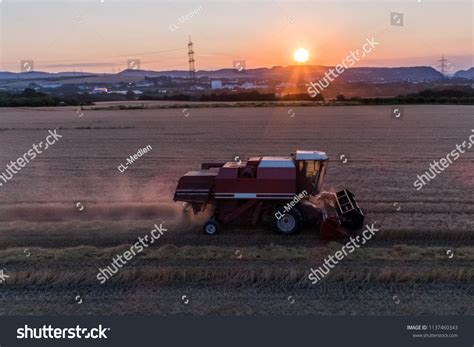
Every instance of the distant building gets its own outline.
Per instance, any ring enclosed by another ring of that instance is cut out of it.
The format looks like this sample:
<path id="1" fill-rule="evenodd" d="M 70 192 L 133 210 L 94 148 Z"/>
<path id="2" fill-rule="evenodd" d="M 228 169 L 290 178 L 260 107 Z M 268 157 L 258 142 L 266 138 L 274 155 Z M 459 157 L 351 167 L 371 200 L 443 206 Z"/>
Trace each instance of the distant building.
<path id="1" fill-rule="evenodd" d="M 56 83 L 38 83 L 38 84 L 41 88 L 48 89 L 53 89 L 58 88 L 62 86 L 62 84 Z"/>
<path id="2" fill-rule="evenodd" d="M 112 90 L 107 93 L 111 94 L 115 94 L 128 95 L 126 94 L 130 91 L 128 90 Z M 143 94 L 143 92 L 139 90 L 131 90 L 132 93 L 136 95 Z"/>
<path id="3" fill-rule="evenodd" d="M 256 87 L 255 83 L 251 82 L 244 82 L 240 87 L 240 88 L 245 89 L 252 89 L 256 88 Z"/>
<path id="4" fill-rule="evenodd" d="M 211 81 L 211 89 L 222 89 L 222 81 L 218 80 L 215 80 Z"/>
<path id="5" fill-rule="evenodd" d="M 140 82 L 136 84 L 135 83 L 135 87 L 142 88 L 153 87 L 155 83 L 147 81 L 143 81 L 141 82 Z"/>
<path id="6" fill-rule="evenodd" d="M 284 89 L 285 88 L 296 88 L 296 83 L 284 82 L 282 83 L 280 83 L 276 85 L 276 88 Z"/>
<path id="7" fill-rule="evenodd" d="M 108 93 L 108 89 L 103 87 L 95 87 L 92 92 L 92 93 L 97 94 L 104 94 Z"/>

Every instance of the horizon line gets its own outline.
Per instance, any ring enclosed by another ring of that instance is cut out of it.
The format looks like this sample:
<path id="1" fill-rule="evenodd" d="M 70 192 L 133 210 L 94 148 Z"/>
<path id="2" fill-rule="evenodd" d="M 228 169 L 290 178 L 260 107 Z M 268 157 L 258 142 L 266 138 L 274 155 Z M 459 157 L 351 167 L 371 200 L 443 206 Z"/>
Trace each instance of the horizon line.
<path id="1" fill-rule="evenodd" d="M 141 69 L 126 68 L 117 72 L 91 72 L 87 71 L 65 70 L 56 72 L 45 70 L 17 71 L 1 70 L 0 73 L 25 74 L 32 73 L 40 73 L 59 74 L 63 73 L 84 74 L 98 74 L 109 75 L 118 74 L 125 71 L 162 72 L 184 72 L 188 74 L 189 70 L 185 69 L 157 70 Z M 246 68 L 240 71 L 238 68 L 232 67 L 228 67 L 212 69 L 208 69 L 196 70 L 196 73 L 203 72 L 214 72 L 224 70 L 236 70 L 240 73 L 244 71 L 264 69 L 287 68 L 332 68 L 338 65 L 298 65 L 287 65 L 286 66 L 278 65 L 267 67 Z M 412 68 L 430 68 L 440 73 L 442 73 L 433 66 L 425 65 L 413 65 L 411 66 L 365 66 L 349 67 L 344 70 L 357 69 L 362 69 L 366 68 L 373 69 L 389 69 Z M 474 68 L 474 64 L 473 66 L 455 71 L 450 71 L 453 73 L 459 71 L 465 71 Z"/>

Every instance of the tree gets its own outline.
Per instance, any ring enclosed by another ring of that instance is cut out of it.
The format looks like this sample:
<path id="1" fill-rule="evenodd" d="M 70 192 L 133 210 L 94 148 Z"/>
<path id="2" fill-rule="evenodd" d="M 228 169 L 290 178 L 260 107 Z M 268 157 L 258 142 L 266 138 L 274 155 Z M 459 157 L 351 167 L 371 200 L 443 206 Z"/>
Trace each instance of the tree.
<path id="1" fill-rule="evenodd" d="M 130 91 L 127 91 L 126 95 L 126 99 L 129 100 L 133 100 L 135 99 L 135 95 L 133 91 L 129 90 Z"/>
<path id="2" fill-rule="evenodd" d="M 34 89 L 30 88 L 25 88 L 21 94 L 19 94 L 23 97 L 30 98 L 39 96 L 43 96 L 45 95 L 41 93 L 37 93 Z"/>

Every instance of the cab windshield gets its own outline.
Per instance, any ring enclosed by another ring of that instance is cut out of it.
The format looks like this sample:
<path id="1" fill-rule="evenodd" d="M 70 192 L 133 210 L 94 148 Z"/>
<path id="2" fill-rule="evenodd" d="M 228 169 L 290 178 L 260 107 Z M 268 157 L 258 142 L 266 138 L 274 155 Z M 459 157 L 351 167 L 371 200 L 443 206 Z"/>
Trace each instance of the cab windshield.
<path id="1" fill-rule="evenodd" d="M 306 170 L 305 171 L 305 176 L 311 179 L 311 183 L 314 189 L 318 192 L 321 190 L 326 169 L 326 161 L 312 160 L 306 160 L 305 163 Z"/>

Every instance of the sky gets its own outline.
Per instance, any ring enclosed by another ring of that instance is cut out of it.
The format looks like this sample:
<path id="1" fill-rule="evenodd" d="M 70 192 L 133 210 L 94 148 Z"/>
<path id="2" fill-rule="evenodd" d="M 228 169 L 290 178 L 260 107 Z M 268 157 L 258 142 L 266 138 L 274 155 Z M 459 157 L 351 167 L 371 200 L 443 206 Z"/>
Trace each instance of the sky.
<path id="1" fill-rule="evenodd" d="M 1 39 L 0 71 L 19 71 L 21 60 L 32 60 L 36 71 L 68 71 L 117 72 L 127 68 L 129 59 L 138 61 L 143 70 L 188 70 L 187 46 L 190 34 L 194 45 L 196 70 L 207 70 L 234 67 L 234 61 L 243 61 L 246 68 L 251 68 L 294 65 L 293 52 L 300 47 L 305 48 L 311 54 L 306 64 L 332 66 L 338 64 L 353 50 L 360 48 L 369 39 L 374 38 L 379 44 L 355 66 L 437 66 L 442 53 L 449 59 L 448 69 L 455 71 L 474 66 L 473 34 L 473 2 L 469 0 L 442 1 L 437 0 L 369 1 L 338 0 L 334 1 L 232 1 L 228 0 L 191 2 L 178 0 L 144 1 L 91 0 L 85 1 L 44 1 L 0 0 Z M 393 13 L 398 13 L 398 24 L 402 15 L 404 25 L 392 25 Z"/>

